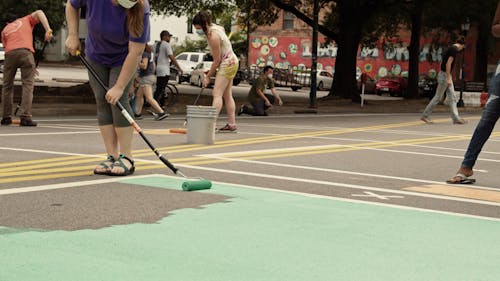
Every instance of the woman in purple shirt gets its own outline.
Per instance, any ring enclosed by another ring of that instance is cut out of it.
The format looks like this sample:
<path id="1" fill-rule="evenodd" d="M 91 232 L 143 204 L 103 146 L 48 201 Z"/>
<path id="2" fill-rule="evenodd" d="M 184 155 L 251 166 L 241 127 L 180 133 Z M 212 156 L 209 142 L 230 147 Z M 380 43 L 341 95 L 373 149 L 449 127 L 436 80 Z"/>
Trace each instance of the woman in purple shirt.
<path id="1" fill-rule="evenodd" d="M 66 40 L 66 47 L 73 56 L 80 48 L 80 42 L 78 36 L 79 9 L 86 6 L 86 17 L 88 32 L 85 42 L 85 54 L 91 65 L 109 88 L 107 92 L 98 84 L 96 79 L 89 73 L 89 82 L 96 99 L 98 124 L 108 157 L 94 169 L 94 173 L 117 176 L 122 176 L 132 174 L 135 168 L 131 149 L 132 145 L 133 129 L 115 105 L 119 100 L 129 113 L 133 114 L 127 95 L 132 79 L 136 72 L 138 63 L 141 58 L 145 43 L 150 40 L 149 3 L 145 0 L 68 0 L 66 7 L 66 18 L 68 29 L 68 36 Z"/>

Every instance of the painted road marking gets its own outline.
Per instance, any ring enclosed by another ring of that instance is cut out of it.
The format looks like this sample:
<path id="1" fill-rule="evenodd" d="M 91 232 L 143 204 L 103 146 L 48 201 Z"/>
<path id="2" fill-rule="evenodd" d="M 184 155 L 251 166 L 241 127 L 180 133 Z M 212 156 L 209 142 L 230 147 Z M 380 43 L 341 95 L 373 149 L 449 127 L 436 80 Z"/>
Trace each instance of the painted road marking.
<path id="1" fill-rule="evenodd" d="M 484 220 L 495 221 L 500 221 L 500 218 L 487 217 L 461 213 L 437 210 L 407 206 L 360 200 L 349 198 L 345 198 L 309 193 L 270 188 L 239 184 L 230 184 L 216 181 L 212 181 L 213 184 L 220 184 L 229 185 L 246 189 L 265 191 L 284 194 L 297 195 L 304 197 L 324 199 L 336 201 L 355 203 L 360 203 L 368 205 L 382 206 L 395 209 L 414 210 L 431 213 L 446 214 L 461 217 L 475 218 Z M 104 179 L 72 182 L 55 184 L 33 186 L 0 190 L 0 195 L 16 194 L 30 192 L 44 191 L 93 185 L 103 184 L 115 182 L 133 182 L 137 180 L 146 179 L 155 177 L 181 181 L 181 182 L 185 179 L 179 177 L 160 174 L 149 174 L 151 175 L 129 176 L 125 179 L 119 177 L 115 178 Z M 233 173 L 233 171 L 207 168 L 203 168 L 203 170 L 217 170 L 217 172 Z M 203 192 L 212 192 L 208 190 Z"/>
<path id="2" fill-rule="evenodd" d="M 437 194 L 459 197 L 476 199 L 484 201 L 500 202 L 500 191 L 488 190 L 484 190 L 476 188 L 455 186 L 456 185 L 426 185 L 424 186 L 418 186 L 403 188 L 406 190 Z"/>
<path id="3" fill-rule="evenodd" d="M 392 195 L 382 195 L 372 192 L 368 191 L 364 191 L 364 194 L 351 194 L 351 196 L 356 197 L 372 197 L 383 200 L 388 200 L 391 198 L 404 198 L 404 196 Z"/>
<path id="4" fill-rule="evenodd" d="M 42 231 L 0 227 L 0 240 L 2 272 L 2 280 L 71 280 L 75 281 L 100 280 L 184 280 L 199 281 L 210 280 L 267 281 L 290 280 L 368 280 L 375 281 L 398 280 L 403 276 L 411 276 L 406 280 L 433 280 L 438 275 L 440 281 L 465 280 L 497 280 L 500 273 L 498 262 L 500 246 L 492 233 L 500 232 L 500 220 L 398 207 L 352 200 L 348 201 L 333 198 L 304 196 L 276 191 L 264 192 L 232 185 L 215 183 L 213 190 L 203 192 L 218 193 L 232 198 L 227 202 L 207 205 L 200 209 L 178 209 L 173 214 L 155 223 L 118 225 L 98 229 L 75 231 Z M 120 182 L 159 188 L 178 186 L 182 180 L 163 177 L 141 179 L 129 178 Z"/>

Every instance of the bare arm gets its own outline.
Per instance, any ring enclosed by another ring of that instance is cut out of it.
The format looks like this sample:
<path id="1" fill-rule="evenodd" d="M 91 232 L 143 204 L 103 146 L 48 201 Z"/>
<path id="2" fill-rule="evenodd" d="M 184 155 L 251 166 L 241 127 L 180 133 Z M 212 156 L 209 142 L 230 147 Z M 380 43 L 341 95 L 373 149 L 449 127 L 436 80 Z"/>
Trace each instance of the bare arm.
<path id="1" fill-rule="evenodd" d="M 174 64 L 177 68 L 180 74 L 182 75 L 183 72 L 180 66 L 175 58 L 171 53 L 169 56 L 169 57 L 172 63 L 173 62 Z"/>
<path id="2" fill-rule="evenodd" d="M 68 31 L 68 35 L 66 40 L 65 45 L 70 54 L 74 56 L 77 50 L 80 50 L 80 42 L 78 36 L 79 11 L 79 10 L 74 8 L 71 4 L 69 0 L 68 0 L 66 4 L 65 15 L 66 13 L 66 23 Z"/>
<path id="3" fill-rule="evenodd" d="M 277 92 L 275 88 L 273 88 L 275 87 L 271 88 L 271 92 L 276 99 L 278 103 L 278 104 L 280 107 L 283 103 L 280 96 Z"/>
<path id="4" fill-rule="evenodd" d="M 125 60 L 117 80 L 116 84 L 107 92 L 106 96 L 106 100 L 110 103 L 114 105 L 120 98 L 124 92 L 125 88 L 134 76 L 136 72 L 137 66 L 141 58 L 144 48 L 144 43 L 139 43 L 130 41 L 128 49 L 129 49 L 128 54 Z"/>
<path id="5" fill-rule="evenodd" d="M 31 14 L 32 17 L 41 23 L 45 30 L 45 41 L 50 41 L 52 38 L 52 30 L 50 27 L 50 25 L 46 16 L 42 10 L 37 10 Z"/>
<path id="6" fill-rule="evenodd" d="M 211 54 L 212 52 L 213 61 L 212 65 L 207 75 L 208 79 L 209 78 L 215 75 L 217 69 L 220 65 L 221 64 L 221 60 L 220 37 L 214 32 L 209 32 L 208 37 L 207 35 L 208 41 L 209 46 L 210 44 Z"/>
<path id="7" fill-rule="evenodd" d="M 147 68 L 148 62 L 149 61 L 147 57 L 146 58 L 142 58 L 142 59 L 139 64 L 139 67 L 144 70 Z"/>
<path id="8" fill-rule="evenodd" d="M 494 37 L 500 37 L 500 0 L 497 5 L 497 7 L 493 21 L 492 26 L 492 33 Z"/>
<path id="9" fill-rule="evenodd" d="M 450 56 L 447 61 L 446 64 L 446 75 L 448 83 L 449 86 L 452 82 L 451 73 L 451 67 L 454 60 L 454 58 Z"/>

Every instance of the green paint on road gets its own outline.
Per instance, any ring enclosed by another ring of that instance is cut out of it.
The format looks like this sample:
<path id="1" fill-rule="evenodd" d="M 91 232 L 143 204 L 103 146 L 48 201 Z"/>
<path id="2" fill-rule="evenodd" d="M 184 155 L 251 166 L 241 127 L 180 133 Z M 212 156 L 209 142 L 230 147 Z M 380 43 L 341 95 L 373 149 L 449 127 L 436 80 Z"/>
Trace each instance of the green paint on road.
<path id="1" fill-rule="evenodd" d="M 500 245 L 499 240 L 500 222 L 445 214 L 387 207 L 278 192 L 257 190 L 223 184 L 214 183 L 212 190 L 201 191 L 222 194 L 233 198 L 225 202 L 207 205 L 200 209 L 180 209 L 155 224 L 142 224 L 122 225 L 95 230 L 37 232 L 0 228 L 0 281 L 54 280 L 168 280 L 189 281 L 228 280 L 247 281 L 264 280 L 268 281 L 299 280 L 441 280 L 500 280 Z M 127 179 L 124 183 L 166 188 L 180 188 L 182 180 L 163 177 Z"/>

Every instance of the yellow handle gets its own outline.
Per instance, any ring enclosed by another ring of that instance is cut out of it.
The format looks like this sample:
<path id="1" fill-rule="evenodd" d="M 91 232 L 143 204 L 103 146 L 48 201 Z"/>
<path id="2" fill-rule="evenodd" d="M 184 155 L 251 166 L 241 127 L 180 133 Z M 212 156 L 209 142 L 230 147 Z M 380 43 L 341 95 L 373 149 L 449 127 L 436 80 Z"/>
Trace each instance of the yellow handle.
<path id="1" fill-rule="evenodd" d="M 75 56 L 79 56 L 81 54 L 80 50 L 78 50 L 75 52 Z"/>

